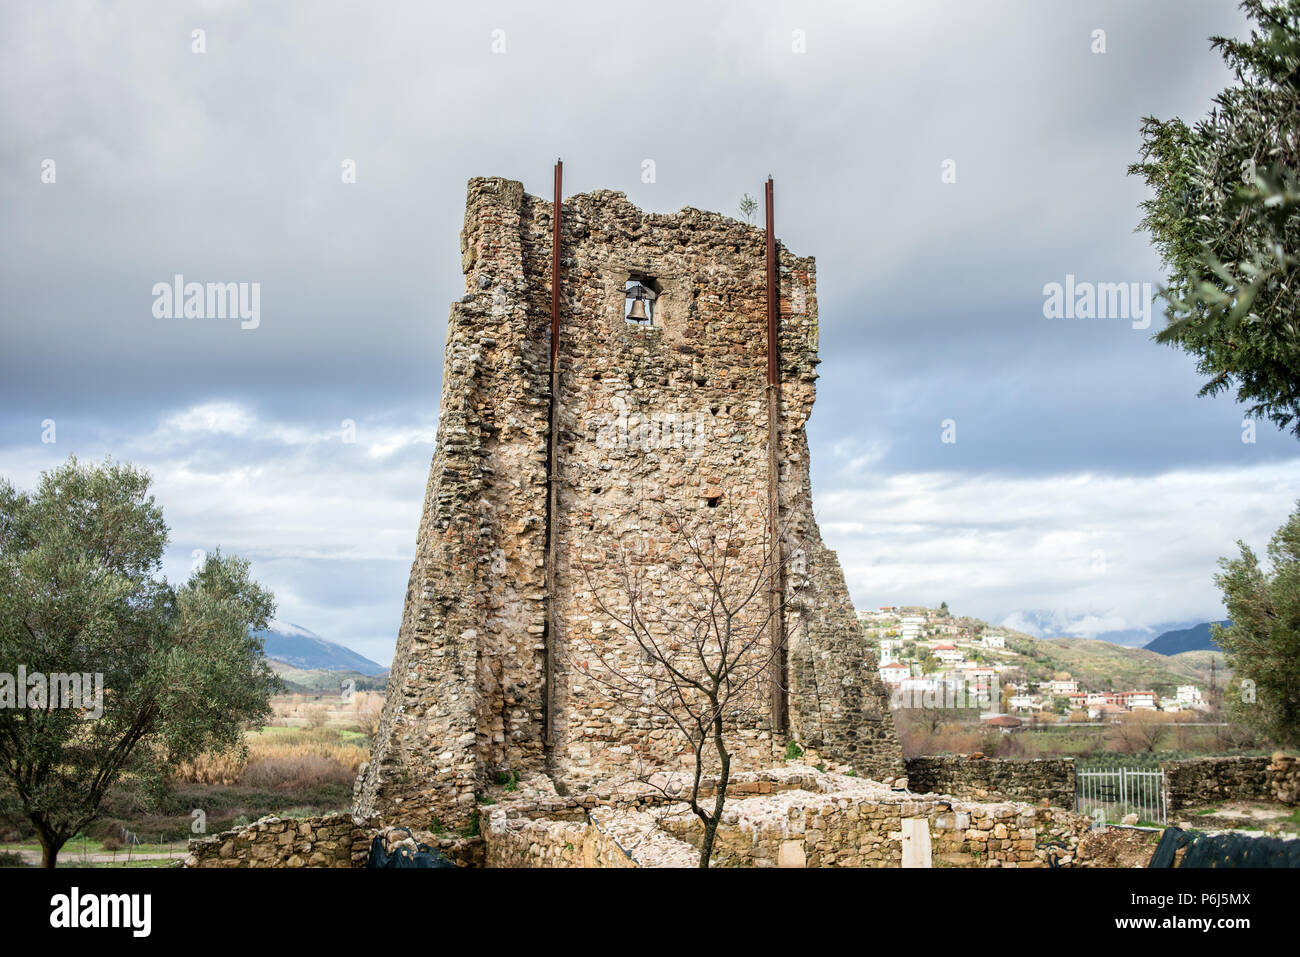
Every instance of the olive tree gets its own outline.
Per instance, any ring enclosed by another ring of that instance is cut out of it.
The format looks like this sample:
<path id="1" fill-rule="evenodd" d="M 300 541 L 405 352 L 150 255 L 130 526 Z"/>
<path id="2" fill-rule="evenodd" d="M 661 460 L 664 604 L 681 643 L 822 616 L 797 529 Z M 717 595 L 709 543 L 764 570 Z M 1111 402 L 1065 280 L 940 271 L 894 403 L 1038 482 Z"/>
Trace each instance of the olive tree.
<path id="1" fill-rule="evenodd" d="M 31 823 L 41 843 L 43 867 L 54 867 L 60 847 L 98 817 L 106 791 L 127 775 L 155 791 L 165 785 L 168 768 L 201 752 L 241 747 L 244 726 L 269 714 L 269 696 L 280 686 L 251 630 L 265 628 L 274 608 L 271 594 L 250 578 L 248 561 L 216 551 L 177 589 L 159 575 L 168 532 L 145 471 L 123 464 L 82 465 L 74 458 L 42 475 L 35 492 L 21 492 L 0 478 L 0 781 Z"/>
<path id="2" fill-rule="evenodd" d="M 1239 556 L 1220 560 L 1221 573 L 1215 579 L 1222 591 L 1230 622 L 1229 626 L 1212 625 L 1213 640 L 1224 650 L 1233 673 L 1232 688 L 1226 699 L 1229 715 L 1247 728 L 1284 747 L 1300 747 L 1300 507 L 1274 535 L 1268 546 L 1269 568 L 1263 567 L 1255 553 L 1243 542 L 1238 542 Z"/>
<path id="3" fill-rule="evenodd" d="M 1141 156 L 1128 172 L 1142 176 L 1154 191 L 1143 204 L 1142 228 L 1149 232 L 1169 272 L 1165 290 L 1167 325 L 1155 338 L 1197 357 L 1198 371 L 1207 377 L 1200 394 L 1209 396 L 1233 388 L 1252 416 L 1265 418 L 1300 435 L 1300 131 L 1300 0 L 1246 0 L 1240 5 L 1255 25 L 1247 39 L 1210 38 L 1233 73 L 1235 82 L 1216 96 L 1210 114 L 1191 125 L 1180 119 L 1143 119 Z"/>

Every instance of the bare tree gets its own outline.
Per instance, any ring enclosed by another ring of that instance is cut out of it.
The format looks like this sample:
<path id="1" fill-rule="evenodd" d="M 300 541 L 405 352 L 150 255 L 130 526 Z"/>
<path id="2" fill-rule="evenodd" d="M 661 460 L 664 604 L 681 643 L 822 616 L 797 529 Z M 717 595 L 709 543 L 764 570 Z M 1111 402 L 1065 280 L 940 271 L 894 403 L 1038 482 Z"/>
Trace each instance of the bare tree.
<path id="1" fill-rule="evenodd" d="M 779 636 L 789 599 L 783 584 L 788 567 L 802 565 L 803 553 L 800 547 L 773 548 L 767 518 L 745 524 L 731 505 L 708 509 L 691 521 L 666 508 L 662 518 L 680 548 L 672 561 L 647 563 L 619 548 L 616 603 L 603 596 L 588 565 L 583 567 L 596 609 L 633 643 L 587 641 L 595 667 L 584 661 L 576 666 L 626 708 L 651 722 L 673 727 L 694 760 L 688 788 L 656 784 L 650 772 L 637 775 L 668 796 L 684 801 L 702 826 L 699 867 L 708 868 L 732 770 L 728 730 L 761 715 L 772 696 L 763 694 L 765 682 L 777 680 L 773 664 L 782 660 L 784 640 Z M 719 769 L 710 808 L 705 771 L 712 765 Z"/>
<path id="2" fill-rule="evenodd" d="M 384 700 L 382 695 L 372 692 L 357 692 L 353 697 L 351 704 L 357 729 L 373 741 L 378 731 Z"/>
<path id="3" fill-rule="evenodd" d="M 1157 751 L 1171 730 L 1169 715 L 1151 711 L 1136 711 L 1123 715 L 1121 720 L 1113 725 L 1111 730 L 1112 744 L 1115 750 L 1125 753 L 1152 753 Z"/>

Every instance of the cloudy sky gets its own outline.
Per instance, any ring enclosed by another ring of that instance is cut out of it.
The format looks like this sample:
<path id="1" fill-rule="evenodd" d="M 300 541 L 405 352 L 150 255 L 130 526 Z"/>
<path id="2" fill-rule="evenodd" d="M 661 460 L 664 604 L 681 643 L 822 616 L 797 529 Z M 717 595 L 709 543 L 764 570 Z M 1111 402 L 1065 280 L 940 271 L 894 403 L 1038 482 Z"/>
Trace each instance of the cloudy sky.
<path id="1" fill-rule="evenodd" d="M 1243 443 L 1242 410 L 1230 398 L 1200 399 L 1193 359 L 1150 341 L 1162 318 L 1046 319 L 1044 285 L 1067 281 L 1160 284 L 1160 263 L 1136 227 L 1145 186 L 1128 175 L 1142 115 L 1200 117 L 1229 78 L 1206 38 L 1244 25 L 1231 0 L 787 3 L 66 3 L 0 6 L 0 472 L 22 487 L 68 455 L 123 458 L 149 467 L 173 534 L 166 572 L 184 578 L 196 548 L 243 552 L 278 596 L 279 615 L 386 663 L 392 654 L 434 438 L 447 306 L 463 293 L 458 241 L 467 178 L 502 174 L 546 195 L 555 156 L 565 158 L 566 193 L 615 188 L 649 211 L 693 206 L 730 212 L 774 175 L 779 235 L 794 252 L 817 256 L 823 357 L 818 405 L 810 425 L 818 515 L 859 606 L 947 601 L 954 610 L 1051 634 L 1132 634 L 1221 614 L 1214 564 L 1241 537 L 1261 548 L 1295 503 L 1300 446 L 1265 422 Z M 155 317 L 153 287 L 179 274 L 188 280 L 261 283 L 260 323 Z"/>

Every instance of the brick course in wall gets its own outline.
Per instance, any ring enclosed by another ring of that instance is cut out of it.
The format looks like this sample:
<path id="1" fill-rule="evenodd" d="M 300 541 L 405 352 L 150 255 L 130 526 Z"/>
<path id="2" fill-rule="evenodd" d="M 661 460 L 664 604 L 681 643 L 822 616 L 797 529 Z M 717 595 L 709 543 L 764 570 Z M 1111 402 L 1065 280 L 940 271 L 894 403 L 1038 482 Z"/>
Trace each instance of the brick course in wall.
<path id="1" fill-rule="evenodd" d="M 592 593 L 617 606 L 625 563 L 660 581 L 680 570 L 685 557 L 664 516 L 703 519 L 719 500 L 740 516 L 744 535 L 733 559 L 740 570 L 761 568 L 767 490 L 764 232 L 731 218 L 688 208 L 672 215 L 645 214 L 619 193 L 598 190 L 564 202 L 556 535 L 556 585 L 549 597 L 546 588 L 551 203 L 526 195 L 518 182 L 484 177 L 470 181 L 461 247 L 467 294 L 453 306 L 448 324 L 438 436 L 384 711 L 370 761 L 357 782 L 356 810 L 397 824 L 462 826 L 475 812 L 477 794 L 504 775 L 549 774 L 570 793 L 645 767 L 681 767 L 690 760 L 671 728 L 611 697 L 583 668 L 592 651 L 635 665 L 635 645 L 598 615 Z M 903 774 L 901 752 L 873 657 L 861 638 L 837 558 L 823 544 L 813 516 L 805 424 L 812 410 L 819 358 L 815 264 L 778 246 L 781 378 L 779 495 L 788 548 L 802 551 L 787 577 L 788 734 L 774 734 L 770 689 L 756 685 L 727 730 L 736 768 L 765 767 L 793 739 L 828 759 L 881 779 Z M 624 321 L 625 284 L 635 279 L 658 290 L 653 326 Z M 545 742 L 547 641 L 554 648 L 553 741 Z M 557 634 L 547 635 L 547 601 L 553 602 Z"/>

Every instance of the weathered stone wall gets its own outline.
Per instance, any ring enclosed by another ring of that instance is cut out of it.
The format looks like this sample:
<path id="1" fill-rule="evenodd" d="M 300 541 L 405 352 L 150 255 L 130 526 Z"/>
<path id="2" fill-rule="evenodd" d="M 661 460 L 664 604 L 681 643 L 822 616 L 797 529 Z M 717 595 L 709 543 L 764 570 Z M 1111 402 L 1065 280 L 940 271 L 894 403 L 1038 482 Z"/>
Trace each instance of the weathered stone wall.
<path id="1" fill-rule="evenodd" d="M 1290 756 L 1280 753 L 1275 753 L 1268 767 L 1269 789 L 1272 800 L 1289 805 L 1300 804 L 1300 757 Z"/>
<path id="2" fill-rule="evenodd" d="M 448 324 L 437 440 L 384 710 L 369 762 L 358 779 L 357 811 L 418 826 L 465 825 L 475 811 L 475 791 L 486 786 L 494 771 L 508 769 L 520 774 L 543 770 L 545 587 L 546 444 L 548 399 L 546 289 L 531 289 L 525 274 L 521 219 L 536 208 L 517 182 L 477 179 L 471 181 L 461 246 L 468 293 L 452 307 Z"/>
<path id="3" fill-rule="evenodd" d="M 914 757 L 906 760 L 908 787 L 916 793 L 937 793 L 984 799 L 1005 799 L 1037 802 L 1045 798 L 1052 807 L 1073 809 L 1075 802 L 1076 775 L 1074 759 L 1007 759 L 973 758 L 966 755 Z"/>
<path id="4" fill-rule="evenodd" d="M 470 181 L 462 248 L 467 291 L 450 316 L 438 437 L 384 714 L 370 761 L 358 782 L 357 811 L 404 823 L 462 825 L 474 812 L 476 795 L 502 776 L 546 772 L 568 791 L 659 766 L 680 767 L 690 758 L 666 721 L 610 692 L 591 674 L 594 658 L 637 672 L 636 645 L 596 609 L 596 596 L 614 609 L 625 603 L 622 574 L 630 569 L 655 586 L 663 624 L 682 602 L 669 584 L 688 561 L 667 516 L 702 522 L 726 512 L 739 518 L 731 574 L 741 580 L 762 573 L 766 486 L 765 267 L 763 231 L 726 217 L 687 208 L 674 215 L 643 214 L 620 193 L 600 191 L 569 198 L 564 205 L 556 536 L 555 636 L 547 634 L 545 585 L 551 206 L 506 179 Z M 814 401 L 818 337 L 814 262 L 779 249 L 781 381 L 779 492 L 788 553 L 797 555 L 787 577 L 789 735 L 774 735 L 769 688 L 756 681 L 727 718 L 736 767 L 763 767 L 792 739 L 828 758 L 882 779 L 902 774 L 901 754 L 875 664 L 861 639 L 837 559 L 822 543 L 812 511 L 805 425 Z M 650 283 L 659 292 L 653 326 L 626 323 L 624 289 L 629 279 Z M 555 650 L 553 741 L 545 742 L 547 641 Z"/>
<path id="5" fill-rule="evenodd" d="M 376 831 L 367 821 L 335 813 L 313 818 L 285 819 L 269 816 L 244 827 L 227 831 L 215 836 L 190 840 L 185 866 L 196 868 L 276 867 L 281 868 L 310 867 L 341 868 L 364 867 L 368 858 L 370 843 Z"/>
<path id="6" fill-rule="evenodd" d="M 1160 765 L 1164 771 L 1168 810 L 1170 814 L 1189 808 L 1200 808 L 1228 801 L 1265 801 L 1270 799 L 1268 772 L 1270 759 L 1265 757 L 1208 757 L 1169 762 Z"/>
<path id="7" fill-rule="evenodd" d="M 1199 808 L 1230 801 L 1273 801 L 1290 805 L 1300 803 L 1300 758 L 1279 752 L 1270 758 L 1254 756 L 1200 758 L 1164 763 L 1161 768 L 1165 771 L 1169 812 L 1191 808 Z"/>
<path id="8" fill-rule="evenodd" d="M 631 868 L 640 866 L 593 817 L 581 822 L 547 820 L 511 819 L 502 816 L 492 820 L 485 833 L 486 853 L 485 864 L 489 867 L 541 867 Z"/>

